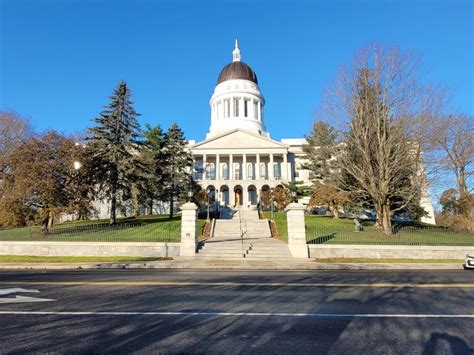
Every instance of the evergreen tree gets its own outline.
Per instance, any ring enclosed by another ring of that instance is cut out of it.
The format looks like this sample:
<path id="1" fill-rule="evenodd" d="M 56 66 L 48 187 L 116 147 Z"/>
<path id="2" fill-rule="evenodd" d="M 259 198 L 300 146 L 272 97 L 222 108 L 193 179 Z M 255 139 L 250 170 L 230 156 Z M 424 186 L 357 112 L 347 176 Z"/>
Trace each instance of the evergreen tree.
<path id="1" fill-rule="evenodd" d="M 91 150 L 94 170 L 94 175 L 99 191 L 105 195 L 110 201 L 110 224 L 116 224 L 116 212 L 118 200 L 123 201 L 131 197 L 131 185 L 139 180 L 142 167 L 138 159 L 140 148 L 140 128 L 137 119 L 138 115 L 132 106 L 131 93 L 125 81 L 121 81 L 110 97 L 111 101 L 100 114 L 98 118 L 92 119 L 97 125 L 89 129 L 89 135 L 87 139 L 89 143 L 88 148 Z"/>
<path id="2" fill-rule="evenodd" d="M 322 121 L 316 121 L 309 136 L 306 137 L 308 144 L 303 147 L 303 149 L 306 154 L 307 162 L 304 167 L 313 173 L 312 178 L 315 182 L 323 180 L 331 180 L 334 173 L 334 158 L 337 157 L 336 150 L 338 137 L 336 132 L 333 127 Z"/>
<path id="3" fill-rule="evenodd" d="M 149 214 L 153 214 L 153 205 L 154 201 L 163 199 L 163 169 L 165 156 L 162 150 L 163 142 L 163 131 L 160 125 L 153 127 L 146 123 L 146 129 L 144 133 L 145 140 L 142 158 L 147 167 L 147 175 L 144 181 L 144 186 L 143 195 L 149 209 Z"/>
<path id="4" fill-rule="evenodd" d="M 162 175 L 163 199 L 169 201 L 170 207 L 170 220 L 173 216 L 174 210 L 173 206 L 176 201 L 181 201 L 185 199 L 187 192 L 192 186 L 192 178 L 191 174 L 192 158 L 186 147 L 187 142 L 182 131 L 174 122 L 172 126 L 164 135 L 161 146 L 161 163 Z"/>

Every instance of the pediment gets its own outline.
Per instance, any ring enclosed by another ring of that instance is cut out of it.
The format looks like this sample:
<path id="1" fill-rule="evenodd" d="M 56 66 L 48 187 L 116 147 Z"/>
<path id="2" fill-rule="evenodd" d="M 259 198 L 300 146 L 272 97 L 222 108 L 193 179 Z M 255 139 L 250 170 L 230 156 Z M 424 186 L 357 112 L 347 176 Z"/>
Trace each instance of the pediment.
<path id="1" fill-rule="evenodd" d="M 237 129 L 232 131 L 213 137 L 198 143 L 190 147 L 191 150 L 198 149 L 198 150 L 205 149 L 271 149 L 277 149 L 288 148 L 288 146 L 284 144 L 256 134 L 241 129 Z"/>

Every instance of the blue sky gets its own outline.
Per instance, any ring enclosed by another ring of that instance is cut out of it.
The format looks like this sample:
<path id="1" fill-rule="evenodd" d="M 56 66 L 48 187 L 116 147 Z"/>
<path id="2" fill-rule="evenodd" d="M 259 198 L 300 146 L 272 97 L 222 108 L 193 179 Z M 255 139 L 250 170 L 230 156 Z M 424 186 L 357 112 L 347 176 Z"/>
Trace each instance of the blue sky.
<path id="1" fill-rule="evenodd" d="M 91 124 L 90 119 L 99 112 L 119 80 L 126 80 L 133 92 L 136 110 L 142 114 L 139 121 L 168 127 L 174 120 L 180 125 L 189 139 L 203 139 L 210 123 L 209 103 L 220 69 L 231 60 L 234 38 L 238 36 L 243 59 L 256 71 L 266 102 L 266 125 L 274 139 L 300 137 L 308 133 L 324 89 L 334 80 L 339 65 L 350 62 L 357 49 L 374 42 L 389 46 L 395 45 L 422 55 L 425 81 L 446 84 L 453 92 L 452 109 L 473 115 L 473 107 L 473 2 L 469 0 L 439 1 L 240 1 L 94 1 L 0 0 L 0 66 L 0 108 L 8 108 L 30 117 L 37 129 L 55 129 L 66 132 L 80 132 Z"/>

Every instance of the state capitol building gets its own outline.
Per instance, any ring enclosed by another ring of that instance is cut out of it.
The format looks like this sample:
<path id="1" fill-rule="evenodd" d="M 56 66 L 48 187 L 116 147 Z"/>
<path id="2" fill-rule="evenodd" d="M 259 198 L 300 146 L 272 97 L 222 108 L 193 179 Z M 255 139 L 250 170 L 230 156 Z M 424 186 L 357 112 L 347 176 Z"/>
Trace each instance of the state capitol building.
<path id="1" fill-rule="evenodd" d="M 265 125 L 264 116 L 265 99 L 259 87 L 257 76 L 250 66 L 241 60 L 241 53 L 236 40 L 232 61 L 222 69 L 217 79 L 217 84 L 210 100 L 211 120 L 206 139 L 200 142 L 190 141 L 188 147 L 192 155 L 194 164 L 194 178 L 199 185 L 208 192 L 212 200 L 223 206 L 248 206 L 257 205 L 261 192 L 295 180 L 310 183 L 308 170 L 301 169 L 304 158 L 302 147 L 306 142 L 305 138 L 297 139 L 283 139 L 279 141 L 271 139 Z"/>

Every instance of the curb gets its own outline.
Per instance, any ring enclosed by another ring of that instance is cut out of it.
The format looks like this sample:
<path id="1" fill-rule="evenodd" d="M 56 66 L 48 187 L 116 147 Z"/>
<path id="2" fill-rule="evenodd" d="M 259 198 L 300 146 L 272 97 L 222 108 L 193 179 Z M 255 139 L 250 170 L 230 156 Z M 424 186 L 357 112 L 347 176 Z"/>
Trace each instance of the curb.
<path id="1" fill-rule="evenodd" d="M 304 262 L 284 263 L 268 262 L 236 261 L 229 262 L 217 261 L 200 262 L 196 261 L 173 261 L 132 262 L 114 263 L 0 263 L 0 269 L 5 270 L 80 270 L 103 269 L 206 269 L 259 270 L 462 270 L 464 266 L 460 263 L 330 263 Z"/>

